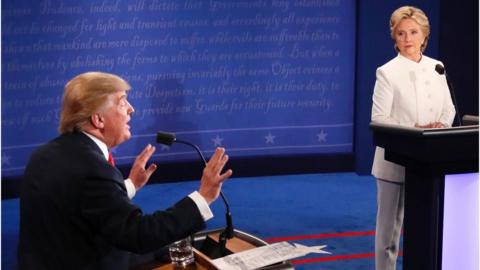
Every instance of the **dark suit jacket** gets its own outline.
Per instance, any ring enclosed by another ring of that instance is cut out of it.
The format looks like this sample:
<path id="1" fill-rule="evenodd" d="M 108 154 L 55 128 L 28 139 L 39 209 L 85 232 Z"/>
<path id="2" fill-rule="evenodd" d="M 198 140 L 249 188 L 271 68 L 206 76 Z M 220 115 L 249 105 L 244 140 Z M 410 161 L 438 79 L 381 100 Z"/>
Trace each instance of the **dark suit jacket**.
<path id="1" fill-rule="evenodd" d="M 205 224 L 195 203 L 187 197 L 165 211 L 158 211 L 150 215 L 143 214 L 140 208 L 132 203 L 128 197 L 124 183 L 124 178 L 120 171 L 108 163 L 96 144 L 83 133 L 76 132 L 71 134 L 62 135 L 43 146 L 34 152 L 27 166 L 20 196 L 20 236 L 18 254 L 20 269 L 126 269 L 128 265 L 122 252 L 146 253 L 152 251 L 204 228 Z"/>

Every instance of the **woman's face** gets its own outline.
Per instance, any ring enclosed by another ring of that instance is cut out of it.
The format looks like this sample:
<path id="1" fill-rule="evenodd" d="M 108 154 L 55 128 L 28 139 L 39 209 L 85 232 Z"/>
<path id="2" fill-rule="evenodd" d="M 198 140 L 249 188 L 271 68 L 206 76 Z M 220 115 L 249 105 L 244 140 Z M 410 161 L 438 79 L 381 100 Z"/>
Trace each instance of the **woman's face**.
<path id="1" fill-rule="evenodd" d="M 412 19 L 407 18 L 400 21 L 395 29 L 394 36 L 396 45 L 399 50 L 400 54 L 414 61 L 418 62 L 421 57 L 421 47 L 425 40 L 425 35 L 422 31 L 420 25 Z"/>

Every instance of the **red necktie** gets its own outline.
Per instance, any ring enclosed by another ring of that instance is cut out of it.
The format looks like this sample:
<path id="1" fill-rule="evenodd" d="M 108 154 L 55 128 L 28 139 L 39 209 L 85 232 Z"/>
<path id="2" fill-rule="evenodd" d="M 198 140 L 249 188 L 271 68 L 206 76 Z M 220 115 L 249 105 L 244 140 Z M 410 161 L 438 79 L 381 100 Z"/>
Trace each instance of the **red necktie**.
<path id="1" fill-rule="evenodd" d="M 112 165 L 113 166 L 115 166 L 115 162 L 113 156 L 111 152 L 109 152 L 108 161 L 108 163 Z"/>

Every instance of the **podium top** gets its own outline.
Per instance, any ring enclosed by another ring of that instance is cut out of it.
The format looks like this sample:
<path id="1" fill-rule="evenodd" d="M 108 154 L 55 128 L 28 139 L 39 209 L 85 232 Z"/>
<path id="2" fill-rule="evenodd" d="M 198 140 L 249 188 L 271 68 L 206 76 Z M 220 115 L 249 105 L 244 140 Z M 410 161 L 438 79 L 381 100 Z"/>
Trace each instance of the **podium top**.
<path id="1" fill-rule="evenodd" d="M 390 134 L 397 134 L 406 136 L 417 137 L 445 136 L 456 134 L 457 135 L 463 134 L 466 135 L 471 135 L 478 134 L 479 129 L 479 125 L 475 125 L 461 126 L 446 128 L 419 128 L 388 124 L 376 122 L 371 122 L 369 126 L 373 130 L 379 132 Z"/>
<path id="2" fill-rule="evenodd" d="M 218 237 L 223 228 L 199 232 L 193 235 L 193 248 L 196 262 L 182 269 L 199 270 L 218 270 L 212 262 L 212 257 L 208 255 L 212 252 L 207 249 L 219 249 Z M 261 246 L 268 245 L 268 243 L 261 239 L 255 236 L 239 230 L 235 229 L 233 238 L 227 241 L 227 249 L 233 253 L 239 252 Z M 129 269 L 136 270 L 179 270 L 170 261 L 167 250 L 164 249 L 157 254 L 153 254 L 154 258 L 147 257 L 145 261 Z M 264 267 L 261 270 L 291 270 L 295 269 L 289 261 L 285 261 Z"/>
<path id="3" fill-rule="evenodd" d="M 385 159 L 403 166 L 441 173 L 448 173 L 469 172 L 478 171 L 479 147 L 478 133 L 479 129 L 479 125 L 436 129 L 425 129 L 371 122 L 369 127 L 374 131 L 373 138 L 375 145 L 385 149 Z"/>

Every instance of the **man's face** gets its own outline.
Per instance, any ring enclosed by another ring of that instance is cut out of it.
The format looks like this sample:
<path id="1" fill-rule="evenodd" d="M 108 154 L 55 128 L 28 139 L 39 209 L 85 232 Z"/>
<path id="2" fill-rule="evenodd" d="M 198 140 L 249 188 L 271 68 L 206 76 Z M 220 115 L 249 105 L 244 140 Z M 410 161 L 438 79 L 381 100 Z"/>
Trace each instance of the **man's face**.
<path id="1" fill-rule="evenodd" d="M 131 115 L 134 111 L 134 109 L 128 101 L 127 98 L 127 90 L 122 90 L 124 91 L 119 91 L 111 95 L 104 111 L 103 110 L 104 124 L 104 128 L 103 132 L 106 143 L 109 148 L 116 146 L 122 143 L 127 140 L 131 137 L 130 127 L 127 123 L 130 121 Z"/>

